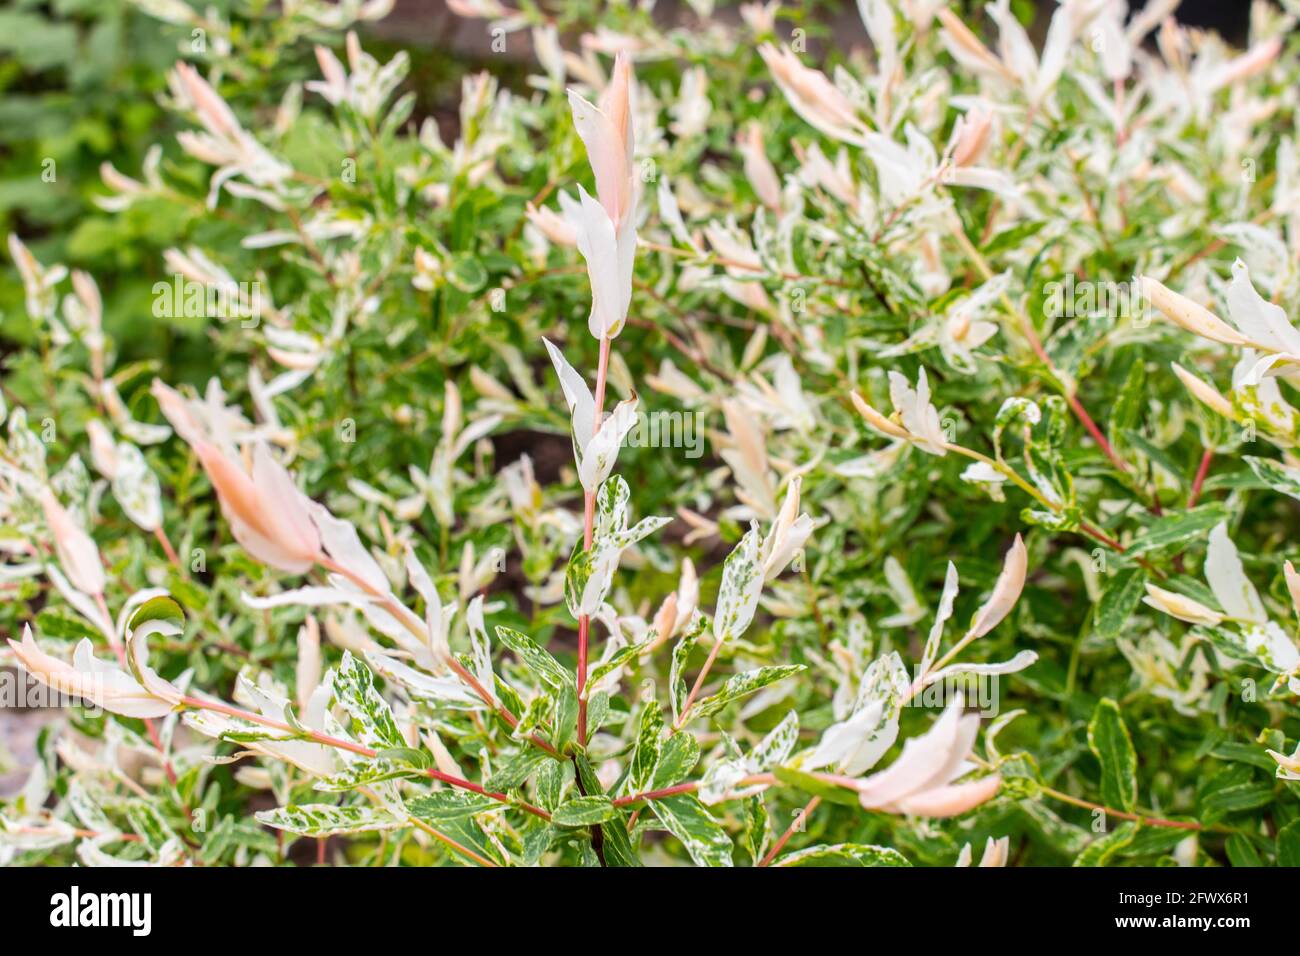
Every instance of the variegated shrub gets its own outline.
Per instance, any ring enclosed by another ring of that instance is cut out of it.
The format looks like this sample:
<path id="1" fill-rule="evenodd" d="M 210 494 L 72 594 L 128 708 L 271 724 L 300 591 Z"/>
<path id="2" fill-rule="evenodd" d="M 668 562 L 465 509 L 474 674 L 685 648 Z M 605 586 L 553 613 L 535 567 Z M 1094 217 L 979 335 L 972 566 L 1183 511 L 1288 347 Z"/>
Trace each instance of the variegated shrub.
<path id="1" fill-rule="evenodd" d="M 385 41 L 386 0 L 199 8 L 183 0 L 137 0 L 124 19 L 181 50 L 153 87 L 166 120 L 79 191 L 96 202 L 70 237 L 15 216 L 1 298 L 8 340 L 0 468 L 7 714 L 22 703 L 56 708 L 0 809 L 0 859 L 6 863 L 841 866 L 1156 863 L 1300 864 L 1300 577 L 1290 563 L 1300 500 L 1299 417 L 1288 401 L 1300 371 L 1300 155 L 1295 148 L 1297 3 L 1255 4 L 1245 50 L 1177 24 L 1174 0 L 1153 0 L 1130 16 L 1120 0 L 1066 0 L 1043 11 L 999 0 L 966 11 L 942 0 L 858 0 L 868 45 L 843 51 L 809 10 L 770 2 L 717 13 L 697 0 L 674 27 L 651 18 L 653 4 L 450 2 L 491 49 L 480 73 L 443 59 Z"/>

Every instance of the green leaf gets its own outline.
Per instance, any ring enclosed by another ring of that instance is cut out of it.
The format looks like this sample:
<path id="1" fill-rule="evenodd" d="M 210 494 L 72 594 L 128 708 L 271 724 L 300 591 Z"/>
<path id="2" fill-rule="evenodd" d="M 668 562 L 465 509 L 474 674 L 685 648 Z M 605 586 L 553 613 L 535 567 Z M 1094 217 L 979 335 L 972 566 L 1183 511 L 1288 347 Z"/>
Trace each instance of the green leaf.
<path id="1" fill-rule="evenodd" d="M 1296 820 L 1283 827 L 1278 832 L 1276 842 L 1277 865 L 1285 867 L 1300 867 L 1300 820 Z"/>
<path id="2" fill-rule="evenodd" d="M 650 801 L 650 805 L 659 822 L 682 843 L 692 860 L 699 866 L 720 867 L 729 867 L 733 865 L 731 856 L 732 844 L 728 835 L 697 798 L 688 793 L 659 800 Z"/>
<path id="3" fill-rule="evenodd" d="M 575 796 L 563 804 L 554 812 L 552 822 L 555 826 L 572 827 L 584 827 L 602 823 L 617 816 L 617 811 L 609 797 L 604 795 Z"/>
<path id="4" fill-rule="evenodd" d="M 694 736 L 684 731 L 671 735 L 663 745 L 649 789 L 658 790 L 672 786 L 686 779 L 697 763 L 700 755 L 700 747 Z"/>
<path id="5" fill-rule="evenodd" d="M 445 818 L 431 825 L 433 829 L 482 857 L 500 864 L 505 864 L 509 862 L 499 844 L 488 836 L 476 820 L 466 814 Z M 448 852 L 454 854 L 458 861 L 471 859 L 448 847 Z M 477 861 L 471 861 L 478 865 Z"/>
<path id="6" fill-rule="evenodd" d="M 1153 522 L 1124 550 L 1127 557 L 1134 557 L 1190 541 L 1208 534 L 1213 527 L 1229 518 L 1227 508 L 1218 501 L 1189 510 L 1168 515 Z"/>
<path id="7" fill-rule="evenodd" d="M 1248 839 L 1240 834 L 1230 834 L 1225 842 L 1225 851 L 1232 866 L 1237 867 L 1259 867 L 1264 864 L 1257 851 Z M 1300 851 L 1295 861 L 1289 865 L 1295 866 L 1300 864 Z M 1297 836 L 1300 840 L 1300 831 Z M 1299 852 L 1300 846 L 1296 847 Z"/>
<path id="8" fill-rule="evenodd" d="M 390 707 L 375 687 L 373 674 L 366 665 L 352 655 L 350 651 L 346 651 L 334 679 L 334 688 L 337 701 L 351 717 L 352 730 L 363 743 L 377 750 L 406 749 L 407 744 L 396 724 Z"/>
<path id="9" fill-rule="evenodd" d="M 691 712 L 691 717 L 698 718 L 711 716 L 719 712 L 732 703 L 764 687 L 781 680 L 804 669 L 802 665 L 775 665 L 764 667 L 734 675 L 727 680 L 719 692 L 693 705 Z"/>
<path id="10" fill-rule="evenodd" d="M 1113 639 L 1121 634 L 1124 626 L 1140 602 L 1145 593 L 1146 575 L 1140 567 L 1117 571 L 1098 602 L 1094 624 L 1096 631 L 1100 636 Z"/>
<path id="11" fill-rule="evenodd" d="M 597 824 L 601 831 L 606 865 L 610 867 L 640 867 L 641 863 L 632 847 L 628 831 L 628 818 L 626 813 L 621 811 L 606 824 Z M 574 757 L 573 764 L 576 774 L 588 796 L 603 795 L 603 789 L 586 756 L 579 754 Z"/>
<path id="12" fill-rule="evenodd" d="M 1137 803 L 1136 756 L 1130 736 L 1115 701 L 1105 698 L 1098 703 L 1088 727 L 1088 745 L 1101 764 L 1101 789 L 1102 803 L 1111 808 L 1133 813 Z"/>
<path id="13" fill-rule="evenodd" d="M 502 764 L 496 768 L 484 784 L 485 788 L 492 791 L 508 791 L 522 786 L 538 767 L 550 760 L 549 754 L 536 747 L 529 747 L 510 757 Z"/>
<path id="14" fill-rule="evenodd" d="M 1148 406 L 1148 393 L 1145 387 L 1146 379 L 1145 366 L 1142 360 L 1136 360 L 1131 363 L 1128 375 L 1108 416 L 1108 436 L 1112 445 L 1118 448 L 1121 444 L 1126 432 L 1136 427 L 1143 409 Z"/>
<path id="15" fill-rule="evenodd" d="M 40 611 L 36 619 L 36 631 L 44 637 L 65 640 L 74 640 L 89 639 L 93 641 L 102 640 L 103 636 L 100 631 L 92 626 L 82 618 L 57 608 L 45 608 Z"/>
<path id="16" fill-rule="evenodd" d="M 748 798 L 743 802 L 745 826 L 741 836 L 741 843 L 753 865 L 757 865 L 766 851 L 769 835 L 768 828 L 769 816 L 762 795 L 758 794 Z"/>
<path id="17" fill-rule="evenodd" d="M 472 817 L 476 814 L 504 806 L 500 802 L 484 795 L 460 790 L 442 790 L 432 792 L 410 800 L 407 804 L 407 810 L 413 816 L 440 829 L 443 824 Z"/>
<path id="18" fill-rule="evenodd" d="M 476 292 L 485 286 L 488 280 L 488 274 L 482 263 L 476 258 L 469 254 L 458 254 L 451 262 L 445 273 L 449 282 L 462 292 L 471 293 Z"/>
<path id="19" fill-rule="evenodd" d="M 182 608 L 171 596 L 159 595 L 145 602 L 133 614 L 128 625 L 128 629 L 133 631 L 146 622 L 153 620 L 171 620 L 184 622 L 185 616 Z"/>
<path id="20" fill-rule="evenodd" d="M 1257 809 L 1273 802 L 1274 790 L 1272 784 L 1246 784 L 1239 786 L 1226 787 L 1206 796 L 1202 802 L 1202 807 L 1206 810 L 1221 811 L 1225 814 Z"/>
<path id="21" fill-rule="evenodd" d="M 819 845 L 800 850 L 778 858 L 772 865 L 778 867 L 908 867 L 912 865 L 901 853 L 891 848 L 873 845 L 853 844 Z"/>
<path id="22" fill-rule="evenodd" d="M 1022 222 L 996 232 L 985 245 L 982 251 L 986 257 L 991 257 L 1012 249 L 1017 249 L 1044 227 L 1046 220 L 1032 221 Z"/>
<path id="23" fill-rule="evenodd" d="M 255 818 L 262 824 L 304 836 L 315 837 L 393 829 L 402 826 L 404 821 L 397 819 L 385 810 L 369 807 L 342 807 L 324 804 L 308 804 L 304 805 L 293 805 L 256 813 Z"/>
<path id="24" fill-rule="evenodd" d="M 547 652 L 527 636 L 509 627 L 497 626 L 496 633 L 499 641 L 515 653 L 521 662 L 535 675 L 556 690 L 574 684 L 574 676 Z"/>

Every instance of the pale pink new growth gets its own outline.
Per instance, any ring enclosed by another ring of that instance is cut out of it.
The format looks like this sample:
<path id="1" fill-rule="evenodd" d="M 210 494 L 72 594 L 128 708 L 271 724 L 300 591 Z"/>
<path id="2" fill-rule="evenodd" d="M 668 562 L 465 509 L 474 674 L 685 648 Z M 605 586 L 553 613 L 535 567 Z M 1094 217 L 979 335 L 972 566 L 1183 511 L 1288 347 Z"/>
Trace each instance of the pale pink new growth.
<path id="1" fill-rule="evenodd" d="M 287 573 L 302 573 L 323 558 L 320 537 L 309 511 L 309 499 L 297 488 L 288 472 L 275 460 L 267 447 L 260 442 L 254 447 L 251 473 L 205 437 L 180 395 L 160 382 L 155 382 L 153 391 L 166 415 L 181 436 L 190 444 L 209 477 L 236 540 L 255 558 Z"/>
<path id="2" fill-rule="evenodd" d="M 82 530 L 59 502 L 51 490 L 47 488 L 42 490 L 40 500 L 48 524 L 55 541 L 56 552 L 61 566 L 69 580 L 78 590 L 90 595 L 103 594 L 105 587 L 105 575 L 98 548 L 86 532 Z"/>
<path id="3" fill-rule="evenodd" d="M 980 719 L 976 714 L 963 715 L 963 699 L 959 696 L 946 709 L 941 717 L 927 733 L 906 743 L 902 754 L 889 768 L 857 782 L 859 801 L 864 808 L 918 816 L 942 817 L 958 815 L 992 798 L 1000 785 L 1000 779 L 996 774 L 965 783 L 953 784 L 970 769 L 967 761 L 979 729 Z"/>

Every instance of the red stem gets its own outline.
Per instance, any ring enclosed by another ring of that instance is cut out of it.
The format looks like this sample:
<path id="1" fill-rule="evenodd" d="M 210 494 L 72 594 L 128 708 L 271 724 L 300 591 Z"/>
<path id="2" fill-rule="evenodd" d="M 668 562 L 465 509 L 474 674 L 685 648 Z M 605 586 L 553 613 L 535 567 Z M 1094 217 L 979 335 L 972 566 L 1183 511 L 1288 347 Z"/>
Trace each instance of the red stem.
<path id="1" fill-rule="evenodd" d="M 679 729 L 689 720 L 689 713 L 698 694 L 721 648 L 722 641 L 716 638 L 714 644 L 683 705 L 678 719 L 675 726 Z"/>
<path id="2" fill-rule="evenodd" d="M 424 627 L 411 611 L 375 589 L 365 579 L 324 555 L 317 558 L 319 564 L 327 570 L 341 575 L 375 598 L 386 611 L 421 640 L 425 639 Z M 513 729 L 517 724 L 517 719 L 468 671 L 453 657 L 449 657 L 447 665 L 480 699 L 492 709 Z M 553 756 L 558 757 L 558 751 L 534 733 L 527 738 L 536 746 Z"/>
<path id="3" fill-rule="evenodd" d="M 1189 509 L 1195 506 L 1199 498 L 1211 464 L 1214 453 L 1212 449 L 1206 448 L 1203 454 L 1197 470 L 1189 497 L 1187 506 Z"/>
<path id="4" fill-rule="evenodd" d="M 211 711 L 299 736 L 304 736 L 314 742 L 370 758 L 378 757 L 378 751 L 355 742 L 335 737 L 307 728 L 295 728 L 287 724 L 255 713 L 218 702 L 209 701 L 190 696 L 182 696 L 180 704 L 194 709 Z M 481 786 L 465 779 L 433 769 L 427 769 L 423 772 L 432 779 L 517 807 L 548 821 L 551 815 L 544 810 L 523 801 L 514 801 L 506 794 L 487 790 Z"/>
<path id="5" fill-rule="evenodd" d="M 1063 387 L 1063 391 L 1068 403 L 1085 428 L 1097 443 L 1099 447 L 1120 472 L 1127 472 L 1127 465 L 1115 452 L 1110 444 L 1074 393 Z M 1060 377 L 1030 320 L 1026 316 L 1022 323 L 1023 331 L 1035 354 L 1054 376 Z M 1066 384 L 1063 380 L 1062 387 Z"/>
<path id="6" fill-rule="evenodd" d="M 807 818 L 819 805 L 822 798 L 815 795 L 809 802 L 794 818 L 788 828 L 759 862 L 757 866 L 764 867 L 769 866 L 791 838 L 796 831 L 805 822 Z"/>
<path id="7" fill-rule="evenodd" d="M 1116 467 L 1120 472 L 1127 472 L 1128 468 L 1125 462 L 1119 457 L 1079 400 L 1075 394 L 1067 393 L 1066 397 L 1068 402 L 1083 425 L 1107 457 Z"/>
<path id="8" fill-rule="evenodd" d="M 153 532 L 155 537 L 164 551 L 170 563 L 178 570 L 184 572 L 178 555 L 174 549 L 163 528 L 160 524 Z"/>

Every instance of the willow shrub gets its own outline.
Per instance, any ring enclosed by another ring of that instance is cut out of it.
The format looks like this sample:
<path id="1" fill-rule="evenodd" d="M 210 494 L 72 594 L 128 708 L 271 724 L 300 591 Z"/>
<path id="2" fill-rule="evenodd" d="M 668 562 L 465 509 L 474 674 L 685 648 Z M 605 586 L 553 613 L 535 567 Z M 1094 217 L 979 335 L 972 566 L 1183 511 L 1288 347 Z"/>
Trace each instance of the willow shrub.
<path id="1" fill-rule="evenodd" d="M 1293 3 L 1255 5 L 1247 50 L 1179 26 L 1162 0 L 1129 17 L 1118 0 L 1067 0 L 1051 13 L 1040 49 L 1006 0 L 964 19 L 940 0 L 860 0 L 872 50 L 844 54 L 805 11 L 754 3 L 716 21 L 706 0 L 666 29 L 641 5 L 452 3 L 485 31 L 486 69 L 461 76 L 458 113 L 430 93 L 427 60 L 364 39 L 384 0 L 195 8 L 179 0 L 138 0 L 130 36 L 180 53 L 169 73 L 139 75 L 112 110 L 144 109 L 154 133 L 70 188 L 99 207 L 72 228 L 11 235 L 0 482 L 8 705 L 57 705 L 25 787 L 0 805 L 0 858 L 12 863 L 548 865 L 786 865 L 1300 863 L 1297 576 L 1288 562 L 1300 495 L 1300 418 L 1287 400 L 1300 368 L 1300 197 Z M 42 160 L 39 139 L 14 155 Z"/>

